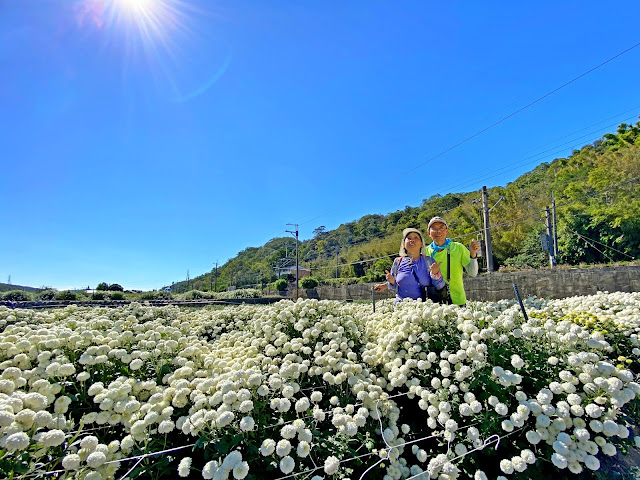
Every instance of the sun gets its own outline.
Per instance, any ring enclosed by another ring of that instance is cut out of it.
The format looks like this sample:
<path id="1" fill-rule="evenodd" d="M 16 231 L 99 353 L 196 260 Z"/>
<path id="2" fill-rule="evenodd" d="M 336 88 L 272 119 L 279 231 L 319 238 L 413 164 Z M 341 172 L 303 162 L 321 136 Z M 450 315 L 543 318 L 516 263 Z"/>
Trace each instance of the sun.
<path id="1" fill-rule="evenodd" d="M 114 0 L 118 7 L 124 11 L 127 11 L 133 14 L 147 13 L 153 10 L 154 6 L 157 6 L 163 2 L 156 0 Z"/>

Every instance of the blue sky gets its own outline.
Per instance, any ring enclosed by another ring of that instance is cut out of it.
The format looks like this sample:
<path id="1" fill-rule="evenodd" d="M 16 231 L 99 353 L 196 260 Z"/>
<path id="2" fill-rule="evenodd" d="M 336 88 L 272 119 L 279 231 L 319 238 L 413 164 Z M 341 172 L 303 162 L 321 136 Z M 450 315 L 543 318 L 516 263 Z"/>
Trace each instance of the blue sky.
<path id="1" fill-rule="evenodd" d="M 437 155 L 638 43 L 639 2 L 616 6 L 595 1 L 482 2 L 293 1 L 61 0 L 0 0 L 0 143 L 3 152 L 0 179 L 0 282 L 60 288 L 92 286 L 103 281 L 134 289 L 149 290 L 210 271 L 217 260 L 221 264 L 249 246 L 260 246 L 297 223 L 303 240 L 322 224 L 331 229 L 367 214 L 393 212 L 433 195 L 503 185 L 542 162 L 563 156 L 640 115 L 640 46 L 631 50 L 444 155 Z"/>

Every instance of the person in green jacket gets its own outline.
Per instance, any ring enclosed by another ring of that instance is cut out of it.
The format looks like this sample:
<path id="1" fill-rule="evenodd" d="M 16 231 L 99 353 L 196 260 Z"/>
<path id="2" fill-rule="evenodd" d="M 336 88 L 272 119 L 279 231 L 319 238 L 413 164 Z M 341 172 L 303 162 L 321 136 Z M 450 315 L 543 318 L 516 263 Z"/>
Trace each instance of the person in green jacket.
<path id="1" fill-rule="evenodd" d="M 458 305 L 465 305 L 467 301 L 463 281 L 463 269 L 466 269 L 468 275 L 473 276 L 477 275 L 478 271 L 477 253 L 480 249 L 480 245 L 478 241 L 472 239 L 469 249 L 461 243 L 455 242 L 447 237 L 449 231 L 447 222 L 443 218 L 436 216 L 429 221 L 428 228 L 428 234 L 432 238 L 433 242 L 426 247 L 426 255 L 433 257 L 436 262 L 440 265 L 440 269 L 446 280 L 447 270 L 447 252 L 449 252 L 451 264 L 450 267 L 450 277 L 447 282 L 449 286 L 450 294 L 452 303 Z"/>

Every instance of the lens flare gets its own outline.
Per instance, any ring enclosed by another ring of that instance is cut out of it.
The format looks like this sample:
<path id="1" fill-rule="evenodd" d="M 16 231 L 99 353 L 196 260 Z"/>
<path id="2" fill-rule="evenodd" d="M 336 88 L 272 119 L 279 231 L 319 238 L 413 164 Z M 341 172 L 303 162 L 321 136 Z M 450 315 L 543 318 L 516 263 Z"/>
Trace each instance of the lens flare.
<path id="1" fill-rule="evenodd" d="M 116 53 L 127 78 L 141 78 L 140 72 L 150 76 L 158 93 L 174 101 L 187 101 L 203 94 L 216 83 L 226 71 L 231 59 L 231 50 L 225 41 L 216 37 L 216 30 L 211 28 L 219 16 L 211 7 L 196 7 L 185 0 L 81 0 L 76 11 L 79 27 L 95 29 L 103 38 L 105 50 Z"/>

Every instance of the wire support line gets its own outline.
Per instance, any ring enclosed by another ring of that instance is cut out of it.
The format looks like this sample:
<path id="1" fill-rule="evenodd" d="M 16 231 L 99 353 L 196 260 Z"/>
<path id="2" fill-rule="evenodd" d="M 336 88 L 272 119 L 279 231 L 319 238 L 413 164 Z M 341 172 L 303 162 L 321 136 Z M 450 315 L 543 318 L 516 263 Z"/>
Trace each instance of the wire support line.
<path id="1" fill-rule="evenodd" d="M 196 445 L 195 443 L 191 444 L 164 450 L 156 452 L 149 453 L 141 455 L 108 461 L 102 464 L 105 465 L 120 463 L 132 460 L 137 460 L 141 461 L 146 458 L 158 455 L 169 453 L 176 451 L 182 450 L 186 448 L 190 448 Z M 57 471 L 43 472 L 37 475 L 54 475 L 60 473 L 68 472 L 68 470 L 55 470 Z M 36 476 L 31 478 L 37 478 Z"/>
<path id="2" fill-rule="evenodd" d="M 433 156 L 409 170 L 396 177 L 395 180 L 400 179 L 412 172 L 466 143 L 518 114 L 557 92 L 616 59 L 621 56 L 640 46 L 640 42 L 613 56 L 603 62 L 541 96 L 526 105 L 507 115 L 490 125 L 469 136 L 450 147 Z M 320 215 L 299 224 L 304 225 L 309 223 L 337 210 L 342 207 L 337 207 Z M 364 198 L 371 195 L 372 193 L 356 197 L 357 199 Z"/>
<path id="3" fill-rule="evenodd" d="M 593 245 L 592 241 L 606 248 L 610 249 L 627 257 L 632 260 L 636 260 L 636 258 L 626 253 L 616 249 L 615 248 L 587 237 L 571 229 L 566 229 L 570 232 L 581 238 L 589 243 Z M 594 246 L 594 248 L 604 255 L 605 254 Z"/>

